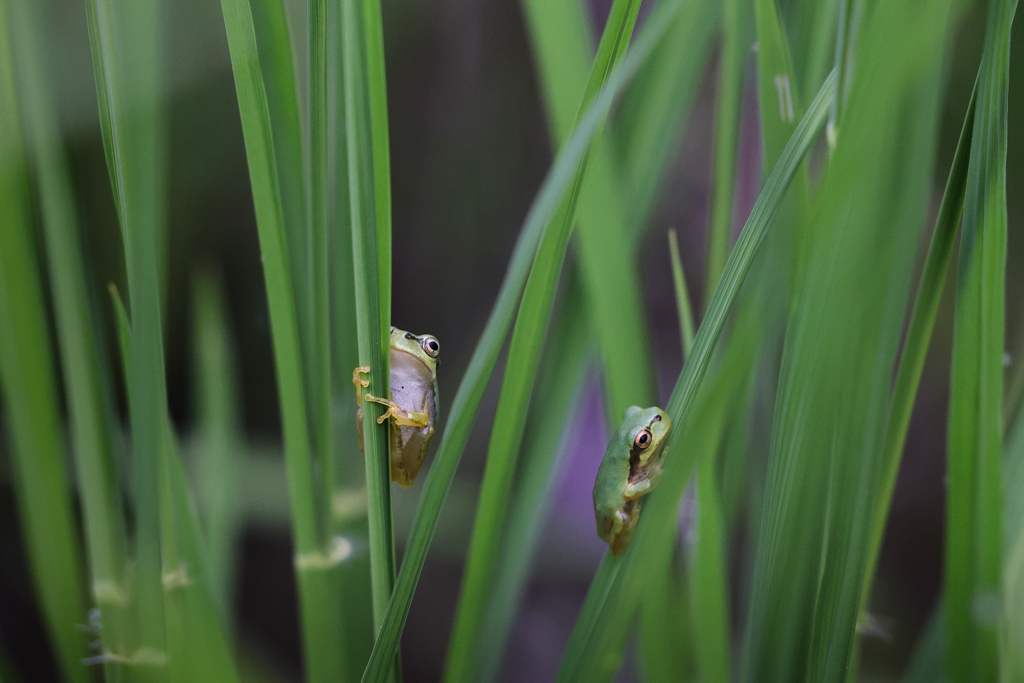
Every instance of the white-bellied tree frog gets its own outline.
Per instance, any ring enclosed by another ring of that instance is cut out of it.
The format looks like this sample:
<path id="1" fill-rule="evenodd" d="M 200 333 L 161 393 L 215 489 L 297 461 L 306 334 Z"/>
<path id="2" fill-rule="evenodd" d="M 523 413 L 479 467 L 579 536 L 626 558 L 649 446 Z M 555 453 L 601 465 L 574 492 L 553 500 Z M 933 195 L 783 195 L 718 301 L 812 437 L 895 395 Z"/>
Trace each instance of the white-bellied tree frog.
<path id="1" fill-rule="evenodd" d="M 360 376 L 371 371 L 369 366 L 358 366 L 353 373 L 353 382 L 356 386 L 358 410 L 357 417 L 360 444 L 363 448 L 362 415 L 362 401 L 366 400 L 386 405 L 388 410 L 377 420 L 378 424 L 390 417 L 390 460 L 391 478 L 405 489 L 412 486 L 423 462 L 432 438 L 437 418 L 437 386 L 436 371 L 439 348 L 439 341 L 431 335 L 415 335 L 391 326 L 390 338 L 390 400 L 362 393 L 362 389 L 369 386 L 369 381 Z"/>

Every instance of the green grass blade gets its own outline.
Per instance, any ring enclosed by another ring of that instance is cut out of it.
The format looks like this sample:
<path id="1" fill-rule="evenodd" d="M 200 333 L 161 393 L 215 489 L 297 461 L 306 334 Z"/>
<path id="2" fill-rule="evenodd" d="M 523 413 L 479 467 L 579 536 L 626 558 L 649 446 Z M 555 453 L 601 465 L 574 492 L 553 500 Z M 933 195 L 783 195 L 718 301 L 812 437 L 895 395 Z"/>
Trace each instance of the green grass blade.
<path id="1" fill-rule="evenodd" d="M 207 549 L 207 575 L 223 623 L 229 626 L 242 528 L 239 484 L 240 480 L 242 435 L 235 347 L 229 329 L 226 307 L 219 281 L 212 271 L 203 269 L 193 279 L 193 355 L 195 359 L 194 398 L 198 420 L 194 462 L 197 495 L 204 524 Z"/>
<path id="2" fill-rule="evenodd" d="M 692 308 L 682 264 L 675 229 L 668 229 L 668 235 L 669 247 L 676 301 L 680 327 L 682 352 L 684 360 L 688 356 L 692 348 L 694 340 L 694 321 Z"/>
<path id="3" fill-rule="evenodd" d="M 128 392 L 131 418 L 135 515 L 135 584 L 133 593 L 137 600 L 139 649 L 166 658 L 160 539 L 159 481 L 164 453 L 161 427 L 167 413 L 160 296 L 161 250 L 164 211 L 163 200 L 164 162 L 161 87 L 159 4 L 154 0 L 120 4 L 109 0 L 90 0 L 87 7 L 92 18 L 90 35 L 100 110 L 107 119 L 102 124 L 122 233 L 134 334 L 131 377 Z"/>
<path id="4" fill-rule="evenodd" d="M 1002 426 L 1004 315 L 1007 226 L 1006 185 L 1006 148 L 1010 29 L 1017 2 L 1009 0 L 990 4 L 985 46 L 978 78 L 976 111 L 965 200 L 957 280 L 948 440 L 947 517 L 945 591 L 947 603 L 947 672 L 952 682 L 997 680 L 999 666 L 995 603 L 1000 592 L 1003 557 L 1001 524 L 1002 502 L 1000 461 Z"/>
<path id="5" fill-rule="evenodd" d="M 536 247 L 546 226 L 551 219 L 591 142 L 613 102 L 662 38 L 681 3 L 675 0 L 659 5 L 620 64 L 610 75 L 606 84 L 558 155 L 529 211 L 496 302 L 454 399 L 445 432 L 425 485 L 394 592 L 363 677 L 364 681 L 382 681 L 385 664 L 395 650 L 442 506 L 456 469 L 477 409 L 514 315 L 515 306 L 526 280 Z"/>
<path id="6" fill-rule="evenodd" d="M 693 609 L 690 590 L 691 578 L 680 553 L 676 553 L 670 562 L 647 573 L 649 593 L 642 598 L 637 621 L 639 633 L 639 653 L 642 657 L 637 667 L 643 680 L 652 683 L 669 683 L 682 680 L 698 680 L 695 651 L 697 638 L 690 620 Z M 677 543 L 677 537 L 665 538 L 666 543 Z"/>
<path id="7" fill-rule="evenodd" d="M 861 611 L 865 608 L 883 538 L 912 411 L 934 326 L 962 212 L 975 114 L 975 100 L 972 95 L 948 178 L 920 280 L 894 383 L 884 443 L 885 470 L 876 503 L 861 600 Z"/>
<path id="8" fill-rule="evenodd" d="M 185 473 L 169 413 L 166 413 L 160 427 L 162 443 L 160 482 L 161 583 L 164 593 L 167 653 L 166 662 L 169 679 L 176 682 L 211 681 L 237 682 L 238 678 L 217 609 L 213 589 L 207 571 L 206 547 L 200 537 L 197 521 L 192 510 Z M 116 288 L 110 288 L 118 330 L 123 370 L 129 384 L 134 375 L 135 344 L 129 318 Z"/>
<path id="9" fill-rule="evenodd" d="M 114 315 L 117 338 L 121 361 L 121 368 L 125 381 L 125 386 L 130 386 L 133 367 L 132 361 L 131 326 L 130 319 L 118 289 L 112 282 L 108 287 L 108 291 L 111 297 L 111 303 L 114 310 Z"/>
<path id="10" fill-rule="evenodd" d="M 529 573 L 562 471 L 562 463 L 572 441 L 568 429 L 577 411 L 585 377 L 584 371 L 589 354 L 580 347 L 580 341 L 587 338 L 586 318 L 578 313 L 583 304 L 578 278 L 571 277 L 559 309 L 566 314 L 554 318 L 546 357 L 540 366 L 536 400 L 526 432 L 523 472 L 509 516 L 497 574 L 479 639 L 477 657 L 482 664 L 478 681 L 493 681 L 497 679 L 507 641 L 529 578 Z"/>
<path id="11" fill-rule="evenodd" d="M 791 85 L 797 88 L 793 92 L 805 99 L 812 84 L 819 82 L 834 65 L 836 18 L 840 2 L 821 3 L 816 0 L 797 0 L 796 5 L 791 11 L 789 21 L 793 61 L 796 67 L 794 71 L 799 80 Z"/>
<path id="12" fill-rule="evenodd" d="M 1000 631 L 1000 680 L 1007 681 L 1019 680 L 1024 672 L 1024 663 L 1019 645 L 1024 637 L 1021 620 L 1021 588 L 1024 583 L 1024 577 L 1021 573 L 1020 556 L 1024 534 L 1024 421 L 1024 410 L 1018 409 L 1007 431 L 1003 447 L 1002 470 L 1003 509 L 1002 514 L 1003 549 L 1003 595 Z M 946 628 L 948 619 L 945 596 L 940 596 L 938 604 L 928 620 L 918 641 L 903 679 L 904 683 L 928 683 L 944 678 L 946 651 Z M 964 135 L 968 135 L 972 128 L 965 125 Z M 970 137 L 966 137 L 967 144 L 971 142 Z"/>
<path id="13" fill-rule="evenodd" d="M 89 287 L 83 264 L 77 213 L 49 86 L 52 81 L 40 49 L 40 18 L 18 3 L 19 35 L 20 98 L 26 112 L 26 129 L 36 172 L 51 287 L 53 292 L 62 364 L 67 388 L 72 438 L 80 481 L 95 598 L 102 604 L 96 593 L 108 591 L 122 594 L 127 588 L 122 584 L 126 558 L 126 542 L 122 503 L 115 475 L 107 403 L 103 388 L 99 355 L 97 325 L 93 319 L 88 298 Z"/>
<path id="14" fill-rule="evenodd" d="M 745 65 L 749 44 L 749 11 L 740 0 L 725 0 L 723 7 L 723 40 L 716 105 L 715 136 L 713 170 L 713 197 L 709 220 L 705 296 L 710 297 L 715 289 L 728 255 L 731 237 L 741 98 Z"/>
<path id="15" fill-rule="evenodd" d="M 297 71 L 293 58 L 292 39 L 284 0 L 250 0 L 249 6 L 252 16 L 261 74 L 268 107 L 278 181 L 277 185 L 284 222 L 289 267 L 295 301 L 295 311 L 303 354 L 304 372 L 311 373 L 316 355 L 314 327 L 313 275 L 312 271 L 313 247 L 310 212 L 306 197 L 308 171 L 304 157 L 302 121 L 299 110 Z M 307 394 L 306 401 L 312 401 L 314 396 Z"/>
<path id="16" fill-rule="evenodd" d="M 694 615 L 698 622 L 695 626 L 698 664 L 704 681 L 723 683 L 731 681 L 731 658 L 728 593 L 728 573 L 726 562 L 727 536 L 720 490 L 716 468 L 716 447 L 700 451 L 697 467 L 697 502 L 699 513 L 697 520 L 697 540 L 694 550 L 692 573 L 693 589 L 692 599 Z"/>
<path id="17" fill-rule="evenodd" d="M 726 581 L 725 549 L 728 543 L 722 499 L 715 462 L 727 407 L 720 399 L 710 410 L 715 415 L 691 427 L 708 433 L 708 446 L 698 449 L 696 541 L 693 545 L 690 571 L 684 579 L 689 589 L 689 599 L 693 622 L 691 639 L 695 645 L 696 655 L 695 659 L 704 681 L 730 681 L 729 617 Z M 653 590 L 641 605 L 640 627 L 646 649 L 648 665 L 681 648 L 674 642 L 657 642 L 664 639 L 663 631 L 677 635 L 684 628 L 673 623 L 679 617 L 662 605 L 663 599 Z M 693 314 L 674 230 L 670 228 L 668 236 L 678 314 L 680 320 L 683 358 L 687 358 L 692 350 L 694 338 Z M 726 372 L 731 366 L 728 355 L 723 361 L 719 376 L 718 396 L 731 398 L 736 393 L 725 388 L 743 376 L 738 371 Z M 673 681 L 686 666 L 686 662 L 673 662 L 671 658 L 653 680 Z M 660 622 L 645 628 L 644 620 L 653 612 L 659 614 Z M 671 597 L 675 591 L 670 579 L 665 591 Z M 716 428 L 711 425 L 716 418 L 719 422 Z"/>
<path id="18" fill-rule="evenodd" d="M 207 568 L 206 546 L 199 534 L 197 520 L 190 504 L 187 480 L 169 415 L 165 422 L 166 467 L 162 474 L 165 499 L 164 510 L 163 569 L 162 580 L 165 593 L 169 658 L 171 679 L 180 683 L 200 681 L 236 683 L 239 679 L 222 625 Z"/>
<path id="19" fill-rule="evenodd" d="M 477 641 L 484 618 L 488 597 L 493 587 L 503 519 L 506 511 L 541 350 L 575 216 L 576 205 L 587 163 L 585 155 L 578 168 L 570 193 L 566 196 L 541 240 L 523 295 L 510 343 L 508 360 L 491 436 L 462 588 L 446 664 L 445 680 L 452 682 L 475 680 L 478 670 Z M 639 9 L 639 0 L 616 0 L 611 9 L 580 107 L 582 113 L 604 85 L 611 70 L 625 52 Z"/>
<path id="20" fill-rule="evenodd" d="M 86 612 L 81 552 L 63 458 L 64 448 L 49 333 L 47 329 L 41 275 L 34 250 L 25 153 L 22 143 L 15 82 L 14 54 L 11 37 L 14 20 L 6 0 L 0 3 L 0 226 L 0 348 L 0 391 L 3 395 L 4 415 L 10 437 L 13 481 L 33 585 L 64 676 L 71 681 L 87 681 L 91 677 L 80 661 L 86 651 L 75 625 L 83 620 Z"/>
<path id="21" fill-rule="evenodd" d="M 35 165 L 63 375 L 66 389 L 71 438 L 78 478 L 90 570 L 92 599 L 103 616 L 102 644 L 106 651 L 125 653 L 130 651 L 131 639 L 128 608 L 127 541 L 124 510 L 114 464 L 111 424 L 112 407 L 104 390 L 98 343 L 98 329 L 88 299 L 89 287 L 84 269 L 75 204 L 49 87 L 53 81 L 40 48 L 42 19 L 36 6 L 18 2 L 18 46 L 21 93 L 31 151 Z M 104 662 L 106 676 L 113 680 L 120 665 L 111 661 Z"/>
<path id="22" fill-rule="evenodd" d="M 332 190 L 328 196 L 328 236 L 331 252 L 329 275 L 331 287 L 332 358 L 334 383 L 333 396 L 334 405 L 343 407 L 334 414 L 337 445 L 332 513 L 338 533 L 351 539 L 356 547 L 368 548 L 367 497 L 364 458 L 358 444 L 352 392 L 351 372 L 358 364 L 357 334 L 353 323 L 356 315 L 353 249 L 350 221 L 347 141 L 345 135 L 344 85 L 341 43 L 340 3 L 330 2 L 328 8 L 328 54 L 333 56 L 329 63 L 329 106 L 332 134 L 329 139 L 333 150 L 329 165 L 329 173 Z M 372 649 L 374 634 L 372 594 L 365 589 L 371 582 L 369 554 L 364 552 L 355 554 L 341 565 L 342 603 L 345 617 L 345 680 L 358 680 Z"/>
<path id="23" fill-rule="evenodd" d="M 933 156 L 941 59 L 948 6 L 939 8 L 924 23 L 909 3 L 880 6 L 867 20 L 859 39 L 865 54 L 859 58 L 843 123 L 848 139 L 837 146 L 806 226 L 811 239 L 792 300 L 776 406 L 766 492 L 755 567 L 744 664 L 746 680 L 804 678 L 827 681 L 845 680 L 850 666 L 872 520 L 871 504 L 877 496 L 883 470 L 882 443 L 893 371 L 904 319 L 918 231 L 922 221 Z M 915 41 L 891 60 L 879 48 L 893 43 L 909 32 Z"/>
<path id="24" fill-rule="evenodd" d="M 658 489 L 650 495 L 630 548 L 622 558 L 606 557 L 594 578 L 572 634 L 558 674 L 559 681 L 594 680 L 595 670 L 613 671 L 598 653 L 619 651 L 632 617 L 643 583 L 639 578 L 644 566 L 656 566 L 670 549 L 657 544 L 656 539 L 664 539 L 675 526 L 678 503 L 694 464 L 692 453 L 682 451 L 675 456 L 666 458 L 662 480 Z M 666 409 L 673 421 L 681 424 L 693 407 L 701 381 L 710 363 L 712 352 L 747 271 L 797 169 L 824 120 L 835 94 L 835 77 L 833 73 L 827 80 L 802 120 L 765 185 L 731 254 L 696 337 L 693 348 Z M 679 433 L 673 429 L 665 446 L 670 456 Z M 646 26 L 654 24 L 656 9 Z"/>
<path id="25" fill-rule="evenodd" d="M 387 121 L 383 101 L 383 61 L 379 3 L 369 0 L 342 0 L 342 35 L 350 211 L 352 235 L 359 365 L 370 367 L 368 392 L 376 396 L 389 396 L 388 354 L 390 315 L 390 181 L 387 154 Z M 374 625 L 380 625 L 395 582 L 395 559 L 392 520 L 388 425 L 377 425 L 377 419 L 385 411 L 380 404 L 363 402 L 363 426 L 368 502 L 368 514 Z M 396 678 L 399 673 L 397 659 L 394 664 Z"/>
<path id="26" fill-rule="evenodd" d="M 279 399 L 281 409 L 293 528 L 307 676 L 313 681 L 338 680 L 345 668 L 342 659 L 343 617 L 337 601 L 339 572 L 326 527 L 327 501 L 319 502 L 312 474 L 312 457 L 299 328 L 285 220 L 270 101 L 286 98 L 286 93 L 276 92 L 271 99 L 267 91 L 276 81 L 264 81 L 258 50 L 257 33 L 249 3 L 245 0 L 221 0 L 239 104 L 267 288 Z"/>
<path id="27" fill-rule="evenodd" d="M 309 80 L 307 177 L 310 181 L 307 193 L 309 202 L 307 231 L 310 248 L 307 253 L 309 282 L 310 318 L 304 325 L 310 329 L 308 349 L 304 349 L 310 428 L 312 436 L 314 465 L 320 490 L 318 515 L 323 519 L 325 534 L 333 531 L 329 518 L 335 480 L 334 469 L 336 448 L 331 417 L 332 368 L 329 293 L 329 258 L 328 205 L 330 148 L 329 144 L 330 128 L 327 31 L 328 27 L 328 4 L 326 0 L 308 0 L 308 74 Z"/>
<path id="28" fill-rule="evenodd" d="M 834 54 L 834 67 L 840 75 L 839 96 L 831 114 L 828 126 L 828 141 L 831 149 L 835 147 L 838 135 L 840 121 L 849 93 L 850 84 L 853 74 L 857 27 L 853 17 L 863 11 L 857 9 L 856 4 L 850 0 L 839 0 L 836 14 L 837 26 Z"/>
<path id="29" fill-rule="evenodd" d="M 1017 418 L 1005 442 L 1003 462 L 1003 556 L 1004 560 L 1002 581 L 1003 602 L 999 637 L 1000 681 L 1014 681 L 1024 679 L 1024 653 L 1020 646 L 1024 641 L 1024 567 L 1024 418 L 1024 411 L 1017 410 Z"/>
<path id="30" fill-rule="evenodd" d="M 577 212 L 579 228 L 576 232 L 581 274 L 586 284 L 588 307 L 594 332 L 599 340 L 606 390 L 606 415 L 618 417 L 631 404 L 649 405 L 654 395 L 653 367 L 645 350 L 649 347 L 646 318 L 637 314 L 642 309 L 637 267 L 621 257 L 632 250 L 633 230 L 627 227 L 628 206 L 618 178 L 608 134 L 596 139 L 591 151 L 579 196 Z M 541 77 L 550 125 L 556 144 L 562 144 L 570 133 L 578 112 L 591 61 L 583 7 L 571 0 L 527 0 L 523 4 Z"/>
<path id="31" fill-rule="evenodd" d="M 788 45 L 774 0 L 755 0 L 758 49 L 757 53 L 762 131 L 767 173 L 784 148 L 803 112 L 800 99 L 796 90 Z"/>
<path id="32" fill-rule="evenodd" d="M 367 92 L 372 140 L 373 183 L 374 193 L 374 215 L 376 223 L 380 317 L 384 336 L 388 336 L 391 305 L 391 221 L 390 148 L 388 129 L 382 10 L 380 0 L 363 0 L 364 46 L 366 57 Z M 389 342 L 385 340 L 383 345 L 387 347 Z"/>
<path id="33" fill-rule="evenodd" d="M 663 40 L 637 76 L 617 110 L 615 126 L 619 163 L 618 184 L 622 189 L 627 210 L 627 224 L 639 230 L 646 226 L 655 208 L 656 200 L 678 154 L 691 107 L 702 81 L 711 51 L 712 39 L 719 26 L 721 4 L 712 0 L 691 0 L 681 6 L 667 38 Z M 602 162 L 598 152 L 590 163 L 595 168 Z"/>

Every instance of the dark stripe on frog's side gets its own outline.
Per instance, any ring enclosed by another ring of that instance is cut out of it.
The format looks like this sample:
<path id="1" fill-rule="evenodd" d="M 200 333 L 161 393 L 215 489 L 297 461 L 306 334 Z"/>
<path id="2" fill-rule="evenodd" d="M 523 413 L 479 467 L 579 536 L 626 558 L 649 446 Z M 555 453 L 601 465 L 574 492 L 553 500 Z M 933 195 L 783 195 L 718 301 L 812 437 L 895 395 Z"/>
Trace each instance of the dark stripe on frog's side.
<path id="1" fill-rule="evenodd" d="M 641 469 L 641 453 L 647 452 L 641 450 L 634 446 L 630 449 L 629 460 L 629 475 L 628 480 L 630 484 L 634 484 L 645 479 L 649 475 L 650 471 L 656 464 L 660 462 L 660 450 L 664 444 L 659 444 L 653 447 L 656 449 L 648 463 L 647 468 Z M 649 431 L 658 419 L 653 419 L 646 426 Z"/>

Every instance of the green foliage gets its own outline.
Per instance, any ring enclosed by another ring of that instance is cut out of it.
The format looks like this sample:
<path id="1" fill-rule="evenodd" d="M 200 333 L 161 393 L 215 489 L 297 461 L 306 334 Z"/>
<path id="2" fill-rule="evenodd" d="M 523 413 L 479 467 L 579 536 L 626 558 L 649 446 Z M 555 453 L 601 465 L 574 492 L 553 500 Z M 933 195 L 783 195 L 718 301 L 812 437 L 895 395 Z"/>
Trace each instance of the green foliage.
<path id="1" fill-rule="evenodd" d="M 70 680 L 85 681 L 88 677 L 76 662 L 84 653 L 72 625 L 85 614 L 81 544 L 75 530 L 71 500 L 67 486 L 68 474 L 63 464 L 64 449 L 47 319 L 39 313 L 44 309 L 43 286 L 32 237 L 32 222 L 26 156 L 21 137 L 21 121 L 15 84 L 15 55 L 12 43 L 16 22 L 8 2 L 0 3 L 0 226 L 0 387 L 10 439 L 19 518 L 22 525 L 35 590 L 45 616 L 47 628 L 56 648 L 62 672 Z"/>
<path id="2" fill-rule="evenodd" d="M 997 681 L 1000 665 L 996 641 L 1003 565 L 1001 443 L 1002 435 L 1003 371 L 1007 225 L 1006 182 L 1006 142 L 1010 28 L 1017 2 L 1010 0 L 990 4 L 985 48 L 978 74 L 976 109 L 965 194 L 956 291 L 956 318 L 953 341 L 950 405 L 946 566 L 947 628 L 947 668 L 951 681 Z"/>
<path id="3" fill-rule="evenodd" d="M 181 115 L 177 66 L 165 59 L 177 8 L 157 0 L 86 0 L 85 9 L 99 117 L 87 125 L 110 175 L 96 201 L 66 124 L 62 76 L 50 47 L 59 23 L 49 0 L 0 0 L 0 432 L 35 600 L 64 680 L 234 682 L 264 668 L 236 614 L 241 531 L 262 514 L 291 531 L 303 668 L 308 681 L 401 681 L 400 642 L 432 549 L 464 570 L 443 672 L 447 681 L 499 680 L 535 576 L 587 592 L 566 644 L 556 645 L 559 681 L 609 681 L 631 660 L 641 681 L 854 681 L 875 676 L 862 626 L 874 618 L 887 522 L 920 388 L 949 387 L 948 480 L 942 595 L 905 671 L 906 680 L 1013 681 L 1024 675 L 1024 421 L 1016 384 L 1004 391 L 1005 349 L 1014 338 L 1012 209 L 1014 99 L 1009 59 L 1014 0 L 986 4 L 789 0 L 615 0 L 595 23 L 590 2 L 523 0 L 519 4 L 553 156 L 525 216 L 495 297 L 488 316 L 448 306 L 449 282 L 422 279 L 408 260 L 443 260 L 453 275 L 465 265 L 462 245 L 502 231 L 490 225 L 435 235 L 398 208 L 436 199 L 439 185 L 409 189 L 407 129 L 407 60 L 412 9 L 369 0 L 221 0 L 216 38 L 230 61 L 254 214 L 270 339 L 282 438 L 283 467 L 266 478 L 286 480 L 287 504 L 252 492 L 262 457 L 253 439 L 249 340 L 236 339 L 238 283 L 231 268 L 188 262 L 188 296 L 164 265 L 182 239 L 168 189 L 179 151 L 167 144 Z M 629 405 L 658 405 L 658 387 L 673 385 L 663 473 L 623 557 L 567 557 L 594 537 L 592 519 L 572 520 L 579 543 L 566 552 L 547 537 L 576 493 L 588 491 L 604 434 L 584 434 L 599 393 L 608 433 Z M 445 341 L 437 444 L 411 493 L 392 488 L 384 407 L 363 402 L 361 453 L 353 419 L 352 370 L 369 365 L 367 393 L 388 397 L 391 314 L 411 299 L 427 319 L 460 321 Z M 182 336 L 192 342 L 191 427 L 181 432 L 169 368 Z M 94 295 L 108 257 L 127 281 L 110 299 Z M 983 11 L 988 17 L 979 56 L 955 47 Z M 698 236 L 670 212 L 697 189 Z M 532 104 L 498 99 L 504 136 L 521 142 L 509 120 Z M 486 60 L 504 45 L 489 35 L 459 58 Z M 117 220 L 121 244 L 98 248 L 97 224 Z M 951 311 L 942 295 L 962 219 Z M 978 75 L 966 113 L 954 111 L 966 100 L 958 70 Z M 2 646 L 0 674 L 13 679 L 19 655 Z M 943 134 L 961 132 L 947 174 Z M 181 308 L 192 322 L 191 337 L 173 331 Z M 435 623 L 448 613 L 433 599 L 421 602 Z M 474 82 L 473 97 L 486 110 L 489 84 Z M 468 216 L 479 200 L 457 187 Z M 464 455 L 475 450 L 481 458 L 458 473 Z M 406 673 L 422 667 L 410 648 Z M 665 369 L 682 356 L 678 378 Z"/>

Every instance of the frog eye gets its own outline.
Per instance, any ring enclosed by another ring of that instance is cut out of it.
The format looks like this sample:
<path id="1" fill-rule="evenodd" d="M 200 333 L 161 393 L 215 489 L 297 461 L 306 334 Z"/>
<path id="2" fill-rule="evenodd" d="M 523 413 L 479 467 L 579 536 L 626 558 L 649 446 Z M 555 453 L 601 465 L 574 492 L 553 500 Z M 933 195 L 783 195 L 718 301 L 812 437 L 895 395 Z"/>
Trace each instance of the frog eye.
<path id="1" fill-rule="evenodd" d="M 432 358 L 436 358 L 439 354 L 439 343 L 436 338 L 426 335 L 419 340 L 421 347 L 426 354 Z"/>
<path id="2" fill-rule="evenodd" d="M 644 428 L 638 432 L 634 440 L 634 447 L 639 450 L 645 450 L 652 444 L 652 434 L 648 429 Z"/>

